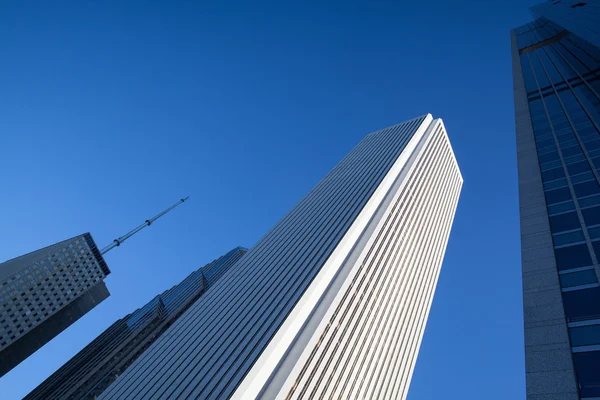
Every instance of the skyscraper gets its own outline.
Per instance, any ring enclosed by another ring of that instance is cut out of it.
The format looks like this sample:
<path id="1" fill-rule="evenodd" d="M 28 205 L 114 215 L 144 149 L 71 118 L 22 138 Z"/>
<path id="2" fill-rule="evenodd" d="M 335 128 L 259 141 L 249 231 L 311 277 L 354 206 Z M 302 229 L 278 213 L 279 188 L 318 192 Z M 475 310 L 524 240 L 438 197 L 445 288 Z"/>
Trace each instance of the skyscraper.
<path id="1" fill-rule="evenodd" d="M 600 399 L 600 285 L 598 280 L 600 251 L 600 79 L 600 49 L 560 25 L 543 17 L 511 31 L 512 48 L 520 206 L 527 394 L 528 400 Z M 590 4 L 589 13 L 599 11 Z M 588 7 L 583 3 L 574 9 Z"/>
<path id="2" fill-rule="evenodd" d="M 173 324 L 190 305 L 202 295 L 233 265 L 246 253 L 246 249 L 239 247 L 194 272 L 176 286 L 157 296 L 141 308 L 114 323 L 93 341 L 24 398 L 27 400 L 65 399 L 94 399 L 100 394 L 121 374 L 159 337 Z"/>
<path id="3" fill-rule="evenodd" d="M 215 284 L 212 290 L 195 302 L 169 330 L 102 394 L 101 399 L 188 398 L 316 398 L 324 394 L 329 398 L 405 398 L 437 281 L 462 183 L 462 178 L 441 120 L 427 115 L 367 135 L 354 149 Z"/>
<path id="4" fill-rule="evenodd" d="M 0 377 L 5 374 L 36 351 L 110 295 L 103 279 L 111 272 L 102 255 L 186 200 L 182 199 L 174 205 L 138 227 L 124 236 L 119 238 L 102 250 L 98 248 L 89 232 L 10 260 L 0 264 Z"/>
<path id="5" fill-rule="evenodd" d="M 555 0 L 553 1 L 546 1 L 535 6 L 531 9 L 534 15 L 541 16 L 583 39 L 599 48 L 600 46 L 600 30 L 597 29 L 600 24 L 600 0 Z"/>
<path id="6" fill-rule="evenodd" d="M 0 376 L 5 374 L 110 295 L 103 279 L 111 272 L 90 234 L 86 233 L 0 264 Z"/>

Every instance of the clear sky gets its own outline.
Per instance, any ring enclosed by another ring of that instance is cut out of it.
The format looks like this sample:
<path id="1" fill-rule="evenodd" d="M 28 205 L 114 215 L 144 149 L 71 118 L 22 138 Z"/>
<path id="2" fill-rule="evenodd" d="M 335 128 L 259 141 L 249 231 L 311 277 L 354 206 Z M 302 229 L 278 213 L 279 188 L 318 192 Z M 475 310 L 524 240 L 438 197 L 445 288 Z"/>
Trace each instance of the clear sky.
<path id="1" fill-rule="evenodd" d="M 0 262 L 89 230 L 101 247 L 187 194 L 192 199 L 105 257 L 113 273 L 105 280 L 113 295 L 0 380 L 0 399 L 20 399 L 115 321 L 186 277 L 189 273 L 238 245 L 250 247 L 368 133 L 429 112 L 445 121 L 465 182 L 446 256 L 408 399 L 524 399 L 524 365 L 516 161 L 509 30 L 530 20 L 528 9 L 536 1 L 348 1 L 290 2 L 78 1 L 55 2 L 4 2 L 0 7 L 0 211 Z"/>

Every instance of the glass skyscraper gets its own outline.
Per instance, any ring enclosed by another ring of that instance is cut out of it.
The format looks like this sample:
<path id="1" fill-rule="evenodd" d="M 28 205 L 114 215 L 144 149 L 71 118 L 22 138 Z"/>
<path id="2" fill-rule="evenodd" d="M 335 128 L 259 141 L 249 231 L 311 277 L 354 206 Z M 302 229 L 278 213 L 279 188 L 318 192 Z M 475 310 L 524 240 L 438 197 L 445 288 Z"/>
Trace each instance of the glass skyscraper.
<path id="1" fill-rule="evenodd" d="M 462 185 L 462 179 L 442 121 L 426 115 L 367 135 L 353 150 L 252 248 L 201 297 L 101 395 L 100 399 L 173 399 L 334 398 L 347 399 L 370 398 L 405 399 L 430 308 Z"/>
<path id="2" fill-rule="evenodd" d="M 527 400 L 600 399 L 600 286 L 598 278 L 600 270 L 600 49 L 589 41 L 594 41 L 589 28 L 599 29 L 598 2 L 554 1 L 533 8 L 542 17 L 511 32 L 512 48 L 520 204 Z M 568 25 L 568 29 L 548 17 Z M 596 16 L 596 25 L 589 23 Z"/>
<path id="3" fill-rule="evenodd" d="M 246 253 L 246 249 L 238 247 L 203 267 L 195 271 L 177 285 L 156 297 L 139 309 L 114 323 L 93 341 L 41 384 L 27 396 L 25 400 L 68 399 L 95 399 L 121 374 L 160 336 L 174 323 L 191 304 L 201 296 L 230 268 Z"/>

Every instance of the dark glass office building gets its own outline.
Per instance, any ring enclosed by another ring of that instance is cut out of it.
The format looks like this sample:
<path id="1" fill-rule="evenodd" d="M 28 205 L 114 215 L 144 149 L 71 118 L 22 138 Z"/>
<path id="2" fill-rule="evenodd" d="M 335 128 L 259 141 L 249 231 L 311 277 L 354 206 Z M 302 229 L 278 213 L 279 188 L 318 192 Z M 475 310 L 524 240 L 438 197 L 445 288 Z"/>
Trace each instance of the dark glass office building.
<path id="1" fill-rule="evenodd" d="M 169 328 L 189 306 L 201 296 L 233 265 L 246 253 L 246 249 L 238 247 L 191 274 L 179 284 L 157 296 L 141 308 L 114 323 L 99 336 L 29 394 L 25 399 L 95 399 L 146 350 L 149 346 Z"/>
<path id="2" fill-rule="evenodd" d="M 556 1 L 539 7 L 548 18 L 543 17 L 511 31 L 518 162 L 521 229 L 527 400 L 600 399 L 600 390 L 600 229 L 600 49 L 591 42 L 572 32 L 579 26 L 584 33 L 589 25 L 589 16 L 598 15 L 598 2 L 564 2 Z M 568 29 L 552 20 L 558 14 L 569 23 Z M 587 15 L 578 25 L 577 15 Z"/>
<path id="3" fill-rule="evenodd" d="M 86 233 L 0 264 L 0 376 L 5 374 L 110 295 L 103 280 L 110 272 L 91 235 Z"/>

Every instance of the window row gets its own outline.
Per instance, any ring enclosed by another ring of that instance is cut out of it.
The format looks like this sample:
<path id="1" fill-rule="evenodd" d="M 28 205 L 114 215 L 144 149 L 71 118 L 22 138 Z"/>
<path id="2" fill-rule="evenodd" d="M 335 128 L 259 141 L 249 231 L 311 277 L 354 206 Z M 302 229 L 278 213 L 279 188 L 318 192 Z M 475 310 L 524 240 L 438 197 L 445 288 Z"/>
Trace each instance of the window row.
<path id="1" fill-rule="evenodd" d="M 582 228 L 576 211 L 572 211 L 549 216 L 551 230 L 553 234 L 557 234 L 561 232 L 569 231 Z M 600 224 L 600 206 L 585 208 L 581 210 L 585 225 L 589 227 Z M 572 201 L 567 203 L 559 204 L 565 208 L 573 206 Z"/>
<path id="2" fill-rule="evenodd" d="M 594 351 L 590 352 L 573 353 L 573 359 L 580 390 L 580 394 L 582 398 L 591 397 L 600 397 L 600 368 L 598 367 L 600 364 L 600 351 Z"/>
<path id="3" fill-rule="evenodd" d="M 579 321 L 600 318 L 600 286 L 586 289 L 562 292 L 565 314 L 569 322 Z"/>

